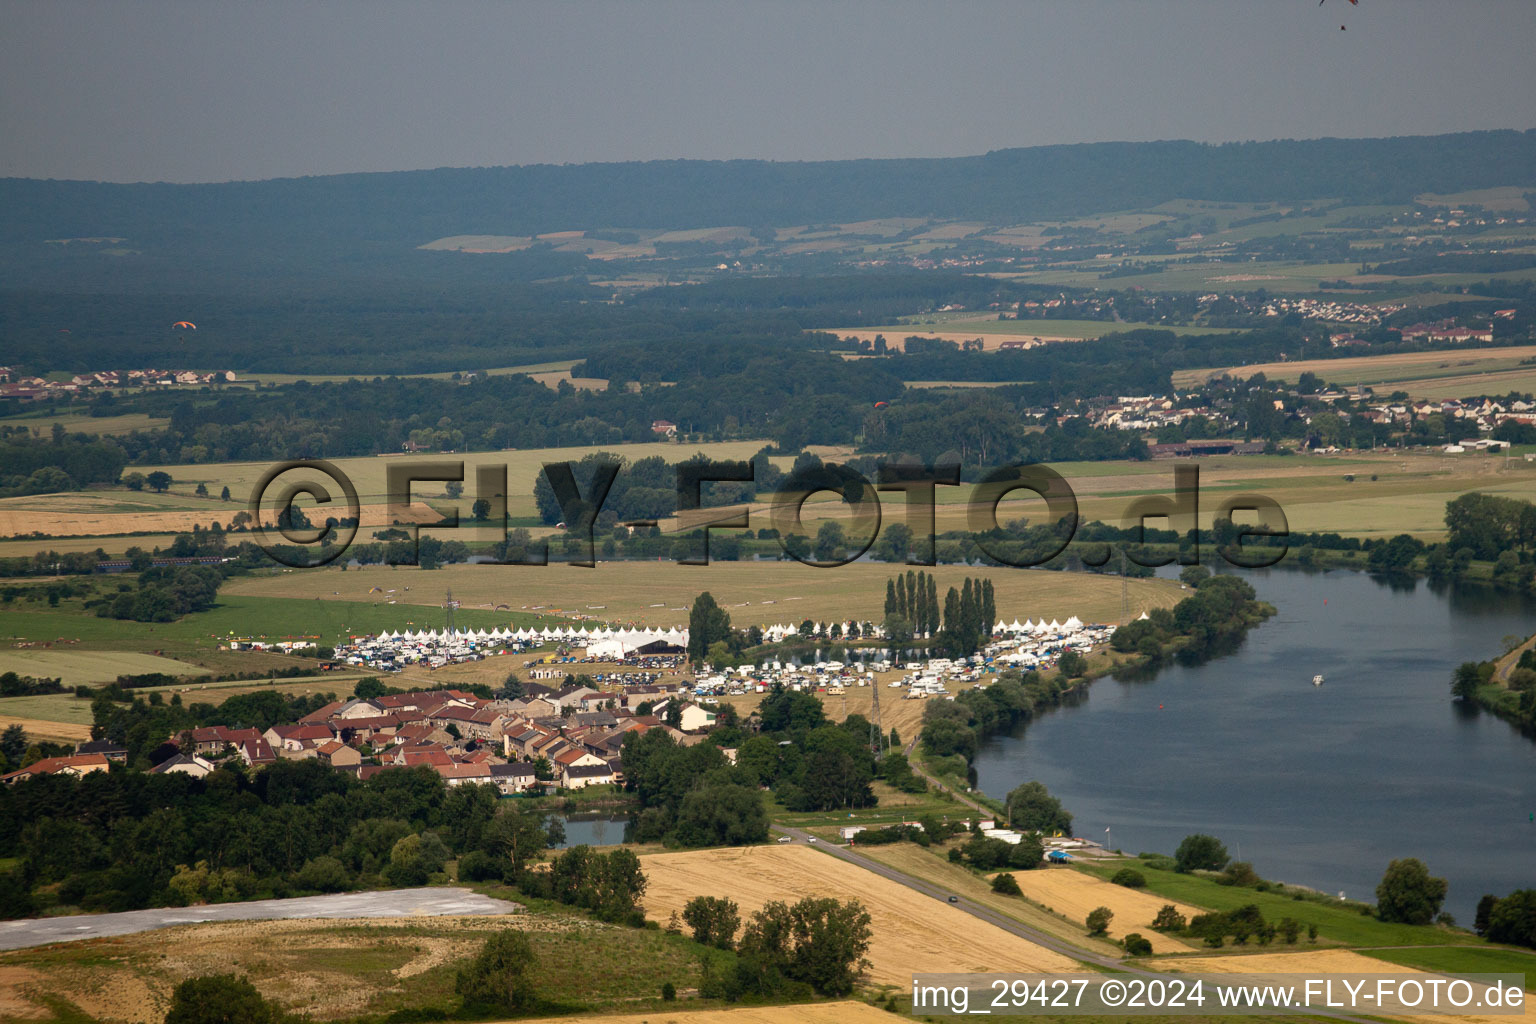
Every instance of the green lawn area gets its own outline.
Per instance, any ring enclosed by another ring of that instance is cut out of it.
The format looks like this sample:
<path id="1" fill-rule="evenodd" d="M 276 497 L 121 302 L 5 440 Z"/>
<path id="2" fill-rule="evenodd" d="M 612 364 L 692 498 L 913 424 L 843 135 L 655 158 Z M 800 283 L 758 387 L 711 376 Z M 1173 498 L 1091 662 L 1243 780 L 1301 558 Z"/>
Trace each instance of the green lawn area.
<path id="1" fill-rule="evenodd" d="M 830 830 L 843 825 L 861 825 L 875 827 L 906 821 L 914 821 L 927 814 L 949 819 L 968 818 L 972 812 L 964 805 L 937 793 L 907 794 L 899 792 L 882 782 L 872 784 L 880 803 L 876 806 L 846 811 L 814 812 L 792 812 L 770 795 L 767 805 L 772 823 L 797 828 Z"/>
<path id="2" fill-rule="evenodd" d="M 22 426 L 40 431 L 45 437 L 49 434 L 54 423 L 60 423 L 68 432 L 104 435 L 126 434 L 136 431 L 145 431 L 162 428 L 170 423 L 169 417 L 153 417 L 143 413 L 129 413 L 113 416 L 96 417 L 72 412 L 54 412 L 49 415 L 14 416 L 0 419 L 0 426 Z"/>
<path id="3" fill-rule="evenodd" d="M 1294 899 L 1289 893 L 1259 892 L 1254 889 L 1222 885 L 1209 877 L 1155 869 L 1140 861 L 1132 865 L 1146 877 L 1148 891 L 1182 902 L 1212 910 L 1225 911 L 1256 903 L 1268 921 L 1291 917 L 1304 925 L 1317 924 L 1321 940 L 1353 946 L 1424 946 L 1473 945 L 1482 941 L 1470 932 L 1430 925 L 1422 926 L 1388 923 L 1361 914 L 1355 905 L 1337 906 L 1311 899 Z M 1079 869 L 1106 879 L 1128 863 L 1113 861 L 1103 865 L 1079 864 Z"/>
<path id="4" fill-rule="evenodd" d="M 15 638 L 44 639 L 67 638 L 81 641 L 74 649 L 159 650 L 172 657 L 177 649 L 211 649 L 232 636 L 279 638 L 318 637 L 323 644 L 334 644 L 339 636 L 410 628 L 443 628 L 445 611 L 430 606 L 373 604 L 318 599 L 225 595 L 213 609 L 170 623 L 143 623 L 101 618 L 79 609 L 37 609 L 15 603 L 0 608 L 0 642 Z M 459 609 L 454 620 L 461 627 L 490 629 L 495 626 L 546 624 L 559 620 L 525 613 Z"/>
<path id="5" fill-rule="evenodd" d="M 1526 976 L 1525 988 L 1536 992 L 1536 951 L 1525 951 L 1499 946 L 1459 946 L 1455 947 L 1425 947 L 1410 949 L 1360 949 L 1362 954 L 1403 966 L 1453 974 L 1494 973 L 1520 973 Z"/>

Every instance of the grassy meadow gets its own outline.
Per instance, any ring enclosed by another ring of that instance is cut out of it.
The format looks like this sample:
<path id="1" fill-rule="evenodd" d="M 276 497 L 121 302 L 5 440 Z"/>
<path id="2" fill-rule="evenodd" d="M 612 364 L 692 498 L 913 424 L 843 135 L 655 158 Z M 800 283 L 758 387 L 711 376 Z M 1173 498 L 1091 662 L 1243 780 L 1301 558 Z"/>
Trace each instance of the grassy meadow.
<path id="1" fill-rule="evenodd" d="M 442 612 L 401 608 L 410 604 L 439 605 L 446 587 L 464 604 L 460 617 L 500 605 L 519 617 L 549 616 L 665 626 L 686 624 L 688 606 L 701 591 L 709 591 L 739 626 L 856 618 L 872 621 L 882 620 L 886 580 L 906 567 L 882 563 L 860 562 L 826 570 L 791 562 L 714 562 L 707 566 L 685 566 L 672 561 L 602 562 L 590 569 L 558 564 L 541 567 L 478 565 L 454 565 L 424 573 L 416 568 L 365 567 L 351 570 L 323 569 L 245 577 L 227 582 L 220 598 L 264 598 L 319 606 L 340 603 L 357 609 L 377 587 L 396 587 L 393 619 L 413 616 L 440 622 Z M 1120 614 L 1120 578 L 1039 570 L 1008 570 L 942 565 L 931 568 L 941 593 L 970 576 L 989 576 L 996 584 L 998 615 L 1009 618 L 1065 618 L 1075 614 L 1084 621 L 1113 622 Z M 1175 603 L 1179 592 L 1177 582 L 1134 579 L 1129 583 L 1133 611 Z"/>

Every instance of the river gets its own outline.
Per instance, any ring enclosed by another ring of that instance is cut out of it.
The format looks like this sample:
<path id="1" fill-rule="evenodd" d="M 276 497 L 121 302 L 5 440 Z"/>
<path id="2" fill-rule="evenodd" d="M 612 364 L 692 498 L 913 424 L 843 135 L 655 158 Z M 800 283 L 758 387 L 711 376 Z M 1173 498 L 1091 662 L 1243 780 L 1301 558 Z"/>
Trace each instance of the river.
<path id="1" fill-rule="evenodd" d="M 1019 782 L 1038 778 L 1074 814 L 1076 834 L 1102 841 L 1107 826 L 1116 849 L 1172 853 L 1185 834 L 1202 831 L 1222 838 L 1232 856 L 1251 861 L 1262 876 L 1368 900 L 1390 859 L 1415 855 L 1450 883 L 1446 909 L 1469 927 L 1478 897 L 1536 885 L 1536 743 L 1491 715 L 1451 704 L 1448 684 L 1456 664 L 1498 655 L 1504 636 L 1536 632 L 1536 601 L 1470 584 L 1432 587 L 1425 581 L 1387 583 L 1355 571 L 1308 572 L 1279 569 L 1244 574 L 1279 613 L 1252 631 L 1237 652 L 1196 666 L 1169 665 L 1147 681 L 1096 680 L 1081 700 L 984 744 L 974 764 L 981 790 L 1000 799 Z M 1326 676 L 1324 686 L 1310 685 L 1313 674 Z"/>

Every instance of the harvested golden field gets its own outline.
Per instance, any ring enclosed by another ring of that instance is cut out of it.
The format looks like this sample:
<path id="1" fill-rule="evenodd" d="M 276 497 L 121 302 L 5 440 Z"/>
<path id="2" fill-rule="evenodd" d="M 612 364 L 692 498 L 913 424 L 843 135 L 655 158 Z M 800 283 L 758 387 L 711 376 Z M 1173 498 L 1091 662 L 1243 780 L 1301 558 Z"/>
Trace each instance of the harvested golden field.
<path id="1" fill-rule="evenodd" d="M 846 1024 L 889 1024 L 892 1018 L 888 1012 L 855 1000 L 784 1006 L 750 1007 L 704 1010 L 673 1009 L 645 1014 L 627 1014 L 587 1018 L 605 1024 Z M 517 1024 L 569 1024 L 571 1017 L 533 1019 L 519 1018 Z"/>
<path id="2" fill-rule="evenodd" d="M 1013 873 L 1026 897 L 1074 921 L 1084 922 L 1091 911 L 1099 906 L 1108 907 L 1114 914 L 1109 931 L 1111 938 L 1122 939 L 1127 933 L 1138 932 L 1151 942 L 1155 953 L 1187 951 L 1194 948 L 1175 938 L 1153 931 L 1150 925 L 1161 907 L 1173 901 L 1139 890 L 1127 888 L 1069 868 L 1056 867 Z M 1180 912 L 1188 918 L 1205 911 L 1188 905 L 1174 903 Z"/>
<path id="3" fill-rule="evenodd" d="M 149 532 L 165 533 L 188 532 L 195 526 L 207 527 L 216 522 L 227 528 L 235 515 L 246 510 L 245 493 L 231 489 L 237 500 L 226 501 L 176 493 L 174 486 L 166 495 L 143 495 L 125 490 L 79 492 L 66 495 L 38 495 L 0 500 L 0 537 L 40 533 L 53 537 L 107 537 Z M 360 505 L 361 518 L 360 537 L 367 539 L 369 531 L 382 529 L 398 518 L 421 523 L 439 522 L 441 516 L 420 500 L 413 503 L 405 514 L 396 516 L 387 504 L 364 500 Z M 150 551 L 154 545 L 155 537 L 133 537 L 120 540 L 113 547 L 141 546 Z M 34 550 L 68 550 L 48 540 L 29 541 Z M 217 495 L 221 485 L 209 483 L 209 489 Z M 107 542 L 97 540 L 85 549 L 90 550 Z M 185 488 L 190 492 L 196 485 L 196 480 Z"/>
<path id="4" fill-rule="evenodd" d="M 1090 951 L 1109 956 L 1119 956 L 1123 952 L 1118 945 L 1107 940 L 1088 938 L 1084 922 L 1045 909 L 1030 900 L 993 892 L 987 879 L 968 868 L 948 861 L 945 845 L 961 845 L 958 840 L 951 844 L 939 844 L 927 849 L 908 843 L 858 847 L 863 855 L 911 876 L 937 884 L 966 898 Z M 1037 872 L 1012 872 L 1018 877 Z M 887 802 L 882 794 L 882 806 Z"/>
<path id="5" fill-rule="evenodd" d="M 330 568 L 231 580 L 221 594 L 383 603 L 385 597 L 374 589 L 397 591 L 390 597 L 401 604 L 440 605 L 446 587 L 465 609 L 505 607 L 513 611 L 535 611 L 603 621 L 665 626 L 686 624 L 688 607 L 700 592 L 708 590 L 739 626 L 841 619 L 882 620 L 886 580 L 905 567 L 864 561 L 824 570 L 792 562 L 715 562 L 708 566 L 687 566 L 671 562 L 602 562 L 590 569 L 566 565 L 530 566 L 456 565 L 425 573 L 415 568 L 366 567 L 345 571 Z M 998 614 L 1008 619 L 1077 617 L 1086 622 L 1111 622 L 1120 619 L 1120 578 L 1090 574 L 941 565 L 931 569 L 941 596 L 949 586 L 960 587 L 965 577 L 986 576 L 994 581 Z M 1172 606 L 1181 594 L 1177 582 L 1149 579 L 1128 581 L 1133 616 L 1151 607 Z"/>
<path id="6" fill-rule="evenodd" d="M 91 739 L 91 726 L 83 724 L 75 724 L 46 720 L 18 717 L 0 713 L 0 731 L 15 724 L 21 726 L 30 740 L 44 740 L 71 743 L 85 742 Z M 0 1001 L 1 1009 L 4 1001 Z"/>
<path id="7" fill-rule="evenodd" d="M 1158 970 L 1177 970 L 1184 973 L 1270 973 L 1321 976 L 1346 974 L 1357 975 L 1421 975 L 1429 973 L 1344 950 L 1320 950 L 1289 953 L 1236 954 L 1225 956 L 1200 956 L 1164 961 L 1158 964 Z M 1453 1017 L 1424 1015 L 1406 1016 L 1400 1019 L 1424 1021 L 1454 1020 L 1471 1024 L 1497 1024 L 1517 1020 L 1536 1021 L 1536 1002 L 1526 999 L 1523 1015 L 1457 1015 Z"/>
<path id="8" fill-rule="evenodd" d="M 718 459 L 750 459 L 768 441 L 740 441 L 693 445 L 664 442 L 465 453 L 349 457 L 331 460 L 353 483 L 364 506 L 382 503 L 386 496 L 386 470 L 391 464 L 460 461 L 465 463 L 463 513 L 466 518 L 474 495 L 476 466 L 507 466 L 510 516 L 534 516 L 533 486 L 545 462 L 577 461 L 595 452 L 610 452 L 631 461 L 658 455 L 676 463 L 702 451 Z M 229 487 L 238 511 L 248 499 L 253 486 L 274 465 L 268 461 L 134 467 L 145 474 L 161 468 L 174 478 L 169 493 L 192 501 L 197 484 L 202 483 L 216 496 L 225 485 Z M 414 483 L 412 497 L 434 499 L 445 492 L 441 482 Z"/>
<path id="9" fill-rule="evenodd" d="M 970 972 L 993 971 L 1077 973 L 1075 962 L 859 867 L 799 844 L 766 846 L 656 854 L 642 858 L 649 884 L 644 898 L 648 916 L 664 923 L 696 895 L 728 896 L 737 902 L 744 918 L 772 900 L 794 901 L 806 897 L 857 898 L 871 914 L 870 981 L 906 988 L 914 972 Z"/>
<path id="10" fill-rule="evenodd" d="M 1327 382 L 1342 384 L 1393 384 L 1387 390 L 1413 390 L 1398 383 L 1441 377 L 1456 377 L 1496 370 L 1514 369 L 1525 359 L 1536 357 L 1536 345 L 1398 353 L 1383 355 L 1261 363 L 1238 366 L 1176 371 L 1172 376 L 1175 387 L 1187 387 L 1223 375 L 1244 379 L 1261 373 L 1270 379 L 1295 383 L 1302 373 L 1311 372 Z"/>
<path id="11" fill-rule="evenodd" d="M 1390 536 L 1404 532 L 1427 538 L 1444 533 L 1444 503 L 1470 490 L 1536 500 L 1536 465 L 1476 451 L 1452 456 L 1436 450 L 1429 452 L 1353 452 L 1330 454 L 1202 457 L 1194 461 L 1199 470 L 1198 520 L 1207 530 L 1225 501 L 1240 495 L 1259 493 L 1279 501 L 1293 532 L 1332 532 L 1361 536 Z M 1121 526 L 1134 501 L 1144 496 L 1174 495 L 1174 460 L 1055 463 L 1051 466 L 1070 486 L 1083 519 Z M 883 523 L 923 521 L 931 514 L 939 532 L 970 531 L 973 511 L 984 529 L 989 528 L 992 509 L 973 504 L 971 487 L 938 487 L 936 505 L 907 508 L 896 495 L 882 498 Z M 1018 518 L 1041 523 L 1048 515 L 1045 501 L 1022 489 L 1007 496 L 996 509 L 996 521 L 1005 524 Z M 822 519 L 838 519 L 851 536 L 863 536 L 864 528 L 853 523 L 845 504 L 814 499 L 806 504 L 801 531 L 812 535 Z M 772 505 L 762 502 L 749 506 L 754 527 L 773 523 Z M 667 520 L 662 529 L 676 528 Z"/>
<path id="12" fill-rule="evenodd" d="M 607 389 L 609 381 L 605 378 L 581 377 L 573 377 L 568 370 L 529 373 L 530 378 L 543 384 L 553 390 L 557 390 L 560 383 L 567 382 L 577 390 L 601 391 Z"/>
<path id="13" fill-rule="evenodd" d="M 0 558 L 30 557 L 40 551 L 52 551 L 60 553 L 105 551 L 109 556 L 122 556 L 129 547 L 139 547 L 147 551 L 169 546 L 176 537 L 176 533 L 160 533 L 148 535 L 88 536 L 55 537 L 42 540 L 18 540 L 0 541 Z"/>

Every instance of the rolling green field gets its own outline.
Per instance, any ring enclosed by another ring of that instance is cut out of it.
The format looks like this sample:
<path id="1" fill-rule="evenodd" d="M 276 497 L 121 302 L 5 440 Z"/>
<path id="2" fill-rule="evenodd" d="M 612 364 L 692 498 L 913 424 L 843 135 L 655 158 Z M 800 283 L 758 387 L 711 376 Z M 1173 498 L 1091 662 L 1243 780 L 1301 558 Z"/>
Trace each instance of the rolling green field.
<path id="1" fill-rule="evenodd" d="M 19 416 L 0 419 L 0 426 L 21 426 L 37 431 L 43 436 L 49 435 L 55 423 L 62 425 L 68 432 L 104 435 L 117 435 L 162 428 L 170 423 L 168 417 L 155 417 L 140 413 L 131 413 L 113 416 L 97 417 L 82 414 L 67 413 L 43 416 Z"/>
<path id="2" fill-rule="evenodd" d="M 0 644 L 18 639 L 49 640 L 60 637 L 80 641 L 71 651 L 107 650 L 139 653 L 160 649 L 168 655 L 213 649 L 231 637 L 286 639 L 313 637 L 326 646 L 349 634 L 375 633 L 384 630 L 443 628 L 445 618 L 438 579 L 424 581 L 432 596 L 423 595 L 424 605 L 403 603 L 396 605 L 303 597 L 260 596 L 232 593 L 228 584 L 213 609 L 170 623 L 137 623 L 103 618 L 73 610 L 37 610 L 14 604 L 0 607 Z M 496 626 L 548 624 L 561 621 L 552 616 L 531 613 L 460 608 L 454 618 L 460 627 L 489 629 Z M 277 591 L 292 577 L 282 576 Z M 336 579 L 349 575 L 337 572 Z"/>
<path id="3" fill-rule="evenodd" d="M 1536 952 L 1500 946 L 1468 946 L 1442 947 L 1426 946 L 1406 949 L 1382 949 L 1360 948 L 1357 952 L 1391 963 L 1423 970 L 1456 974 L 1491 973 L 1524 973 L 1526 991 L 1536 990 Z"/>
<path id="4" fill-rule="evenodd" d="M 1288 916 L 1304 925 L 1317 924 L 1321 940 L 1357 947 L 1379 946 L 1477 946 L 1483 941 L 1469 932 L 1431 925 L 1419 926 L 1384 922 L 1361 914 L 1355 905 L 1339 905 L 1308 899 L 1297 900 L 1288 895 L 1272 892 L 1262 893 L 1250 888 L 1222 885 L 1211 877 L 1154 869 L 1141 861 L 1132 865 L 1146 877 L 1148 891 L 1184 903 L 1219 911 L 1230 911 L 1249 904 L 1257 904 L 1267 920 L 1276 921 Z M 1078 869 L 1107 879 L 1127 862 L 1115 861 L 1104 865 L 1079 862 Z"/>
<path id="5" fill-rule="evenodd" d="M 661 626 L 685 625 L 689 606 L 701 591 L 709 591 L 739 626 L 857 618 L 872 621 L 882 620 L 885 582 L 901 567 L 864 561 L 825 570 L 792 562 L 716 562 L 704 567 L 667 562 L 600 562 L 592 569 L 557 564 L 544 567 L 456 565 L 428 572 L 410 568 L 366 567 L 345 572 L 329 569 L 246 577 L 226 583 L 221 602 L 254 597 L 291 602 L 296 608 L 324 606 L 345 606 L 354 632 L 373 587 L 397 588 L 400 604 L 374 613 L 380 618 L 441 623 L 441 609 L 413 607 L 408 602 L 438 605 L 447 586 L 464 604 L 461 620 L 472 614 L 524 620 L 539 614 Z M 1115 622 L 1121 613 L 1119 577 L 1037 570 L 1004 570 L 942 564 L 932 569 L 941 593 L 969 576 L 989 576 L 995 583 L 999 616 L 1063 619 L 1075 614 L 1086 622 Z M 1133 611 L 1175 603 L 1179 584 L 1160 580 L 1131 580 L 1130 593 Z M 497 604 L 510 604 L 512 612 L 469 611 Z"/>
<path id="6" fill-rule="evenodd" d="M 59 679 L 66 685 L 112 681 L 119 675 L 156 673 L 163 673 L 175 676 L 207 674 L 207 669 L 151 654 L 63 649 L 33 649 L 0 650 L 0 672 L 13 671 L 24 676 Z"/>

